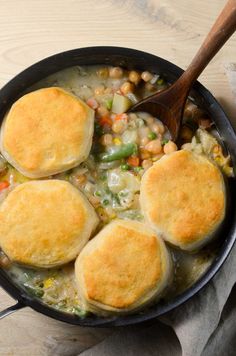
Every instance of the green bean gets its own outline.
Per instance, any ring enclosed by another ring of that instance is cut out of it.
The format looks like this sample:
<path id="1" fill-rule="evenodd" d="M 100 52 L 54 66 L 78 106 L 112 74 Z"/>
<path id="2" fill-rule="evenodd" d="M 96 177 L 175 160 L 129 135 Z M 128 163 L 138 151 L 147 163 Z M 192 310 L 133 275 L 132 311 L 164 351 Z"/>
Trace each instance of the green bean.
<path id="1" fill-rule="evenodd" d="M 40 288 L 32 286 L 26 283 L 24 283 L 24 286 L 27 292 L 32 296 L 40 298 L 44 295 L 44 291 Z"/>
<path id="2" fill-rule="evenodd" d="M 121 145 L 117 151 L 110 153 L 104 153 L 100 155 L 100 160 L 103 162 L 109 162 L 122 159 L 128 157 L 137 152 L 137 145 L 133 143 L 127 143 L 129 144 Z"/>

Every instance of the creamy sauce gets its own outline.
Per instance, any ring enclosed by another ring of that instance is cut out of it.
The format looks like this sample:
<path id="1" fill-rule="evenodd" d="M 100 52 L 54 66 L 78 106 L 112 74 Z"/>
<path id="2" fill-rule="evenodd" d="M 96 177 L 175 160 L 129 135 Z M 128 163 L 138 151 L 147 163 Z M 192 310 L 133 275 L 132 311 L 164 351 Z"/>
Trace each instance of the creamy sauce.
<path id="1" fill-rule="evenodd" d="M 86 161 L 76 168 L 49 178 L 54 178 L 67 180 L 83 191 L 94 207 L 101 221 L 99 229 L 116 217 L 142 221 L 143 219 L 139 204 L 140 181 L 145 170 L 164 155 L 165 146 L 170 140 L 170 134 L 160 121 L 152 119 L 148 114 L 142 113 L 118 116 L 123 114 L 111 112 L 114 107 L 114 94 L 118 93 L 118 108 L 134 103 L 154 91 L 162 89 L 167 85 L 160 76 L 154 75 L 148 83 L 142 82 L 135 90 L 122 93 L 121 88 L 128 89 L 122 84 L 127 83 L 129 72 L 124 71 L 120 78 L 110 78 L 103 66 L 94 66 L 92 67 L 74 67 L 64 70 L 53 75 L 33 86 L 29 91 L 44 87 L 58 86 L 80 97 L 96 110 L 94 143 L 90 155 Z M 54 308 L 84 316 L 85 312 L 81 309 L 74 277 L 73 262 L 59 268 L 36 270 L 10 264 L 6 269 L 14 281 L 29 293 Z M 195 254 L 189 254 L 170 248 L 175 266 L 174 280 L 165 297 L 169 300 L 185 290 L 201 277 L 211 264 L 217 254 L 217 249 L 206 248 Z M 9 190 L 28 180 L 8 164 L 6 171 L 2 173 L 0 180 L 9 182 L 9 187 L 0 193 L 0 199 L 4 199 Z M 190 145 L 187 149 L 195 149 L 191 143 L 194 131 L 183 141 Z M 127 100 L 119 97 L 121 93 Z"/>

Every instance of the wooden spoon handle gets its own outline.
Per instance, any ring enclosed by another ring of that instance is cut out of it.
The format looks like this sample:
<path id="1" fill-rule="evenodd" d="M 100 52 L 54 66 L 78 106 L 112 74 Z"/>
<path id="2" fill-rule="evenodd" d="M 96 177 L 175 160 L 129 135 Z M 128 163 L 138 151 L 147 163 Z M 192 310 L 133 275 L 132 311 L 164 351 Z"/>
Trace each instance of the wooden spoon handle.
<path id="1" fill-rule="evenodd" d="M 236 0 L 228 0 L 228 1 L 223 10 L 217 19 L 202 45 L 195 56 L 190 64 L 187 69 L 181 77 L 181 86 L 185 84 L 187 88 L 190 88 L 192 84 L 198 77 L 202 72 L 211 60 L 229 38 L 236 30 Z"/>

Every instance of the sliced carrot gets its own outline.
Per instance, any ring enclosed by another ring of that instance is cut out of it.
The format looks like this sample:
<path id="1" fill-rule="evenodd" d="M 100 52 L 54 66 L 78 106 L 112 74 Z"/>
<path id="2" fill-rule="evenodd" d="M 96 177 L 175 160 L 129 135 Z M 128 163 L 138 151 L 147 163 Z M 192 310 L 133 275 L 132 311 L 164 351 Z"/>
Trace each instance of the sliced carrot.
<path id="1" fill-rule="evenodd" d="M 138 167 L 140 162 L 140 161 L 139 157 L 135 156 L 130 156 L 127 160 L 127 162 L 130 166 L 134 167 Z"/>
<path id="2" fill-rule="evenodd" d="M 4 181 L 0 182 L 0 191 L 1 191 L 9 187 L 9 185 L 10 185 L 8 181 Z"/>
<path id="3" fill-rule="evenodd" d="M 110 127 L 112 126 L 112 121 L 110 117 L 105 116 L 99 119 L 99 123 L 101 126 L 105 126 L 106 125 Z"/>
<path id="4" fill-rule="evenodd" d="M 120 120 L 127 119 L 128 118 L 127 114 L 123 113 L 121 114 L 117 114 L 114 118 L 114 120 L 119 121 Z"/>

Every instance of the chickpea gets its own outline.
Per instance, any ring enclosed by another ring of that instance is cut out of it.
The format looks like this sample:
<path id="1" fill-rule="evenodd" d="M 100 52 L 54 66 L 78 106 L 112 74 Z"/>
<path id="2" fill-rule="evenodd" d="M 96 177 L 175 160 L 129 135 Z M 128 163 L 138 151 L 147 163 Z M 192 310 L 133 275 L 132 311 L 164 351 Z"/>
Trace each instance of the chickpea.
<path id="1" fill-rule="evenodd" d="M 105 79 L 107 79 L 109 75 L 109 71 L 107 67 L 102 68 L 98 69 L 97 74 L 100 78 Z"/>
<path id="2" fill-rule="evenodd" d="M 147 124 L 148 125 L 152 125 L 154 122 L 154 118 L 150 116 L 151 117 L 146 118 L 146 120 L 145 120 Z"/>
<path id="3" fill-rule="evenodd" d="M 98 96 L 103 94 L 105 89 L 103 85 L 99 86 L 94 89 L 94 94 Z"/>
<path id="4" fill-rule="evenodd" d="M 139 142 L 140 146 L 144 147 L 145 146 L 151 141 L 146 137 L 142 137 L 144 138 L 141 138 Z"/>
<path id="5" fill-rule="evenodd" d="M 123 76 L 123 72 L 122 68 L 118 67 L 113 67 L 109 69 L 109 75 L 111 78 L 118 79 L 122 77 Z"/>
<path id="6" fill-rule="evenodd" d="M 151 156 L 151 154 L 144 148 L 140 148 L 139 152 L 140 150 L 140 158 L 143 160 L 149 159 Z"/>
<path id="7" fill-rule="evenodd" d="M 114 133 L 120 134 L 124 132 L 126 130 L 127 126 L 127 122 L 124 120 L 117 120 L 119 121 L 115 121 L 112 126 L 112 129 Z"/>
<path id="8" fill-rule="evenodd" d="M 169 154 L 174 152 L 178 150 L 176 149 L 178 149 L 176 144 L 172 141 L 169 141 L 169 142 L 165 144 L 163 149 L 165 154 Z"/>
<path id="9" fill-rule="evenodd" d="M 70 178 L 70 182 L 77 187 L 81 188 L 82 187 L 86 184 L 87 180 L 87 177 L 84 175 L 80 175 L 72 174 Z"/>
<path id="10" fill-rule="evenodd" d="M 145 170 L 146 170 L 152 166 L 153 164 L 152 160 L 148 159 L 144 160 L 143 159 L 142 166 Z"/>
<path id="11" fill-rule="evenodd" d="M 151 72 L 145 71 L 143 73 L 142 71 L 141 78 L 146 82 L 150 81 L 153 77 L 153 74 L 149 73 Z"/>
<path id="12" fill-rule="evenodd" d="M 151 132 L 149 127 L 145 126 L 143 126 L 138 129 L 138 133 L 140 138 L 141 139 L 145 137 L 148 137 L 148 133 L 149 135 L 150 133 Z"/>
<path id="13" fill-rule="evenodd" d="M 160 153 L 156 155 L 153 157 L 152 156 L 152 161 L 155 162 L 157 161 L 164 156 L 164 155 L 163 151 L 162 153 Z"/>
<path id="14" fill-rule="evenodd" d="M 125 82 L 125 84 L 124 82 L 120 88 L 121 92 L 125 95 L 129 93 L 130 93 L 134 92 L 135 88 L 133 83 L 127 82 Z"/>
<path id="15" fill-rule="evenodd" d="M 212 124 L 210 120 L 206 118 L 201 118 L 198 120 L 198 124 L 200 128 L 205 129 L 210 128 Z"/>
<path id="16" fill-rule="evenodd" d="M 103 146 L 107 146 L 112 144 L 113 136 L 110 134 L 105 134 L 101 136 L 100 141 L 100 142 Z"/>
<path id="17" fill-rule="evenodd" d="M 180 133 L 181 138 L 184 142 L 188 142 L 191 141 L 193 134 L 192 130 L 188 127 L 187 126 L 183 126 Z"/>
<path id="18" fill-rule="evenodd" d="M 136 71 L 132 70 L 134 71 L 130 71 L 129 76 L 129 81 L 135 84 L 135 85 L 139 85 L 137 84 L 139 83 L 141 79 L 141 75 Z"/>
<path id="19" fill-rule="evenodd" d="M 163 124 L 160 122 L 154 122 L 151 126 L 150 124 L 150 128 L 154 133 L 159 134 L 163 134 L 165 132 L 165 128 Z"/>
<path id="20" fill-rule="evenodd" d="M 159 139 L 155 139 L 148 143 L 145 147 L 146 150 L 152 154 L 156 154 L 161 153 L 162 149 L 161 141 Z"/>
<path id="21" fill-rule="evenodd" d="M 102 106 L 99 106 L 96 111 L 98 117 L 102 117 L 110 115 L 109 114 L 109 112 L 106 107 Z"/>

